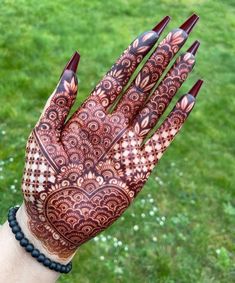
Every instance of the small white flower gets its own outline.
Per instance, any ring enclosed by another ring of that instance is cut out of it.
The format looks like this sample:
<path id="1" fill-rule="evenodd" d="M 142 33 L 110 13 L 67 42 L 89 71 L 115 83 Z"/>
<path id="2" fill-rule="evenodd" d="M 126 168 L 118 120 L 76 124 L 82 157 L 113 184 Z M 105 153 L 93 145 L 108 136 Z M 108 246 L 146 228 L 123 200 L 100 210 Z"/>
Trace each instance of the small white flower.
<path id="1" fill-rule="evenodd" d="M 102 242 L 106 242 L 106 237 L 105 236 L 101 236 L 101 240 Z"/>
<path id="2" fill-rule="evenodd" d="M 138 231 L 139 230 L 139 226 L 138 225 L 134 225 L 133 229 L 135 230 L 133 231 Z"/>
<path id="3" fill-rule="evenodd" d="M 154 216 L 155 212 L 154 214 L 154 211 L 151 210 L 149 213 L 150 216 Z"/>
<path id="4" fill-rule="evenodd" d="M 153 208 L 153 212 L 154 210 L 156 212 L 158 209 L 155 205 Z"/>
<path id="5" fill-rule="evenodd" d="M 153 236 L 152 239 L 154 242 L 157 242 L 157 237 Z"/>
<path id="6" fill-rule="evenodd" d="M 154 201 L 153 197 L 152 199 L 151 197 L 149 200 L 150 203 L 153 203 Z"/>
<path id="7" fill-rule="evenodd" d="M 13 162 L 14 160 L 13 156 L 12 158 L 11 156 L 9 159 L 10 162 Z"/>
<path id="8" fill-rule="evenodd" d="M 144 204 L 145 204 L 145 199 L 141 199 L 141 203 Z"/>
<path id="9" fill-rule="evenodd" d="M 146 214 L 145 216 L 145 213 L 142 213 L 141 216 L 143 218 L 145 218 Z"/>
<path id="10" fill-rule="evenodd" d="M 100 260 L 102 261 L 106 258 L 104 256 L 100 256 Z"/>
<path id="11" fill-rule="evenodd" d="M 158 223 L 162 226 L 165 224 L 163 223 L 165 222 L 161 221 Z"/>
<path id="12" fill-rule="evenodd" d="M 3 135 L 7 134 L 6 133 L 5 129 L 4 131 L 3 129 L 1 133 L 3 134 L 1 135 Z"/>
<path id="13" fill-rule="evenodd" d="M 120 241 L 117 242 L 118 246 L 122 246 L 122 242 Z"/>
<path id="14" fill-rule="evenodd" d="M 126 251 L 130 250 L 129 249 L 128 246 L 125 246 L 124 249 Z"/>

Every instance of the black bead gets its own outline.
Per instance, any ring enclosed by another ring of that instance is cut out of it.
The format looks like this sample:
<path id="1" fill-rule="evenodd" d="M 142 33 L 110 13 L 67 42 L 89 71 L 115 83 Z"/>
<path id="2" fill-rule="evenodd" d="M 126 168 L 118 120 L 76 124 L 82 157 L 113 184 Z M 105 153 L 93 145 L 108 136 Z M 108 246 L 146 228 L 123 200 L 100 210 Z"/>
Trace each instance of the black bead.
<path id="1" fill-rule="evenodd" d="M 26 247 L 28 245 L 29 241 L 25 238 L 24 238 L 20 240 L 20 244 L 22 247 Z"/>
<path id="2" fill-rule="evenodd" d="M 19 241 L 20 245 L 25 248 L 26 251 L 31 253 L 32 257 L 36 258 L 36 260 L 52 270 L 63 273 L 67 273 L 71 271 L 72 267 L 72 263 L 71 262 L 66 265 L 63 265 L 59 263 L 52 261 L 43 254 L 37 249 L 35 249 L 33 244 L 31 244 L 27 238 L 25 238 L 24 234 L 21 230 L 20 226 L 18 224 L 16 217 L 16 213 L 19 208 L 20 207 L 10 208 L 8 215 L 8 221 L 13 233 L 15 234 L 15 238 Z"/>
<path id="3" fill-rule="evenodd" d="M 9 224 L 9 225 L 11 228 L 19 224 L 15 221 L 17 220 L 12 220 L 14 221 L 10 221 Z"/>
<path id="4" fill-rule="evenodd" d="M 56 262 L 54 262 L 52 261 L 49 267 L 51 270 L 55 270 L 56 266 Z"/>
<path id="5" fill-rule="evenodd" d="M 37 258 L 39 257 L 40 253 L 38 249 L 34 249 L 31 253 L 32 257 Z"/>
<path id="6" fill-rule="evenodd" d="M 15 216 L 13 215 L 9 215 L 8 217 L 8 221 L 12 221 L 15 220 Z"/>
<path id="7" fill-rule="evenodd" d="M 67 265 L 66 268 L 66 273 L 69 273 L 71 271 L 72 267 L 72 265 Z"/>
<path id="8" fill-rule="evenodd" d="M 38 261 L 42 263 L 44 261 L 45 257 L 43 254 L 40 254 L 37 259 Z"/>
<path id="9" fill-rule="evenodd" d="M 47 258 L 45 258 L 43 262 L 43 265 L 47 267 L 49 267 L 51 263 L 51 260 Z"/>
<path id="10" fill-rule="evenodd" d="M 15 235 L 17 232 L 21 232 L 21 230 L 19 226 L 17 225 L 16 225 L 12 227 L 12 231 Z"/>
<path id="11" fill-rule="evenodd" d="M 23 239 L 24 238 L 24 234 L 22 232 L 18 232 L 15 234 L 15 238 L 19 241 Z"/>
<path id="12" fill-rule="evenodd" d="M 35 247 L 31 244 L 28 244 L 25 248 L 27 252 L 32 252 L 34 248 Z"/>
<path id="13" fill-rule="evenodd" d="M 60 263 L 56 263 L 56 267 L 55 270 L 59 272 L 61 272 L 61 267 L 62 267 Z"/>
<path id="14" fill-rule="evenodd" d="M 16 213 L 16 209 L 13 207 L 14 208 L 10 208 L 9 211 L 8 215 L 11 215 Z"/>

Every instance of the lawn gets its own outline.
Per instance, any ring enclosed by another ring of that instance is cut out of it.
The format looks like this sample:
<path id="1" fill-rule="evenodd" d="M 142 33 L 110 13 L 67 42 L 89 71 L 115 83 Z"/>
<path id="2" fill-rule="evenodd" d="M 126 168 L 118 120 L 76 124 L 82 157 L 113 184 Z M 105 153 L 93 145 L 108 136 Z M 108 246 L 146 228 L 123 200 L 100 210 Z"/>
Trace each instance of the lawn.
<path id="1" fill-rule="evenodd" d="M 235 282 L 235 163 L 234 155 L 235 127 L 234 111 L 235 107 L 234 93 L 235 49 L 234 33 L 235 23 L 233 0 L 172 0 L 156 1 L 150 0 L 80 1 L 56 0 L 52 1 L 2 0 L 0 12 L 0 150 L 0 222 L 4 223 L 9 206 L 22 202 L 20 185 L 24 162 L 24 154 L 25 144 L 30 131 L 36 122 L 47 98 L 53 89 L 67 60 L 76 48 L 81 54 L 81 61 L 79 67 L 80 90 L 76 107 L 80 104 L 132 39 L 142 31 L 149 29 L 165 15 L 170 15 L 172 20 L 164 34 L 180 24 L 194 11 L 201 16 L 201 20 L 185 45 L 184 50 L 197 38 L 202 42 L 197 57 L 197 64 L 191 76 L 180 90 L 178 96 L 186 91 L 199 78 L 204 78 L 205 82 L 194 111 L 181 132 L 163 158 L 134 204 L 112 227 L 80 248 L 74 260 L 74 267 L 71 273 L 60 278 L 60 283 L 146 283 L 230 283 Z"/>

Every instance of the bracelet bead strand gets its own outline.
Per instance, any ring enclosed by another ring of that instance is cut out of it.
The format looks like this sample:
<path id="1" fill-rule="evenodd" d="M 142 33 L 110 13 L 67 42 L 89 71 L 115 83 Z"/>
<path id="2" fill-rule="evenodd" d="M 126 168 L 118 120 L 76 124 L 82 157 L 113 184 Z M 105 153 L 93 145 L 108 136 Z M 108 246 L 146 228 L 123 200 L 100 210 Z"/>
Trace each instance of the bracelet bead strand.
<path id="1" fill-rule="evenodd" d="M 19 208 L 20 207 L 17 206 L 10 208 L 8 214 L 8 222 L 11 229 L 16 239 L 19 243 L 27 252 L 31 254 L 31 256 L 37 260 L 38 262 L 42 264 L 46 267 L 57 272 L 64 273 L 68 273 L 71 271 L 72 267 L 72 263 L 70 261 L 68 264 L 64 265 L 57 262 L 53 261 L 48 258 L 31 244 L 27 238 L 26 238 L 19 225 L 16 218 L 16 214 Z"/>

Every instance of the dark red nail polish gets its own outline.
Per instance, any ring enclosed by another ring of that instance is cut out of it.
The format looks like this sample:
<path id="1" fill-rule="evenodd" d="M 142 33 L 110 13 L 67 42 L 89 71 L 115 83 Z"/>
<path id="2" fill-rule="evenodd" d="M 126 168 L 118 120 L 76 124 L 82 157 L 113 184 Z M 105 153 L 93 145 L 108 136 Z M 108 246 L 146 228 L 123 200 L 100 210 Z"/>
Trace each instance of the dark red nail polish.
<path id="1" fill-rule="evenodd" d="M 66 69 L 67 70 L 71 70 L 75 73 L 77 70 L 78 64 L 80 59 L 80 55 L 76 50 L 73 55 L 68 62 L 65 67 L 61 75 L 62 76 Z"/>
<path id="2" fill-rule="evenodd" d="M 202 80 L 198 80 L 191 89 L 188 93 L 195 97 L 197 96 L 202 85 L 204 81 Z"/>
<path id="3" fill-rule="evenodd" d="M 195 55 L 200 45 L 200 43 L 197 39 L 189 48 L 187 51 L 188 52 L 194 55 Z"/>
<path id="4" fill-rule="evenodd" d="M 66 69 L 69 70 L 73 70 L 71 71 L 75 72 L 77 71 L 77 67 L 80 59 L 80 55 L 76 50 L 73 55 L 67 64 L 65 68 L 66 71 Z"/>
<path id="5" fill-rule="evenodd" d="M 180 29 L 183 29 L 187 34 L 191 34 L 190 33 L 195 25 L 199 19 L 199 18 L 200 17 L 195 14 L 194 14 L 188 18 L 180 27 Z"/>
<path id="6" fill-rule="evenodd" d="M 152 30 L 158 33 L 159 37 L 169 22 L 171 18 L 168 16 L 167 16 L 163 18 Z"/>

